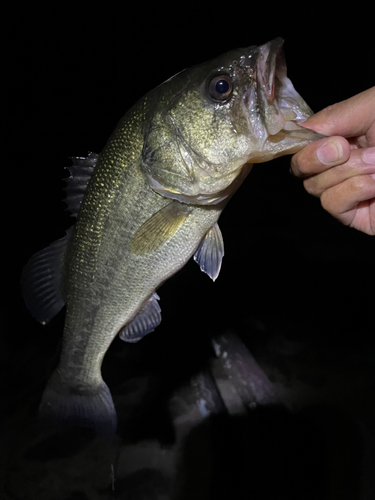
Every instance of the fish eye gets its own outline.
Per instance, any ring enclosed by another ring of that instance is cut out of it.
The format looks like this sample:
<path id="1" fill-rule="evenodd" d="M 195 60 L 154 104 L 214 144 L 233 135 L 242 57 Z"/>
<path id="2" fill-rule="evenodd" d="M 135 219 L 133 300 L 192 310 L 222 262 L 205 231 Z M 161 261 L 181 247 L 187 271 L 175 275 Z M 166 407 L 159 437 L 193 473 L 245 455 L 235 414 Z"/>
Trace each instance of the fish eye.
<path id="1" fill-rule="evenodd" d="M 229 75 L 220 75 L 213 77 L 209 84 L 208 90 L 212 98 L 219 101 L 224 101 L 228 99 L 231 95 L 233 91 L 233 81 Z"/>

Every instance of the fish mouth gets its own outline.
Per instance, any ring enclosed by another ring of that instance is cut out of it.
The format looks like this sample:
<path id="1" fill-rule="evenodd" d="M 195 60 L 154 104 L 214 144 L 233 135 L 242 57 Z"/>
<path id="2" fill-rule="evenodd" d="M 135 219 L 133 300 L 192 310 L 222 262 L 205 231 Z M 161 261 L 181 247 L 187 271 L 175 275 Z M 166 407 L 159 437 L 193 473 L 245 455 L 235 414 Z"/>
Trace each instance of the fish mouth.
<path id="1" fill-rule="evenodd" d="M 284 41 L 282 38 L 277 38 L 267 43 L 258 47 L 258 54 L 255 71 L 256 74 L 257 102 L 261 120 L 264 128 L 263 137 L 273 136 L 277 134 L 282 130 L 294 130 L 299 128 L 298 124 L 306 120 L 313 112 L 299 94 L 295 90 L 291 81 L 287 76 L 287 69 L 284 54 L 282 49 Z"/>

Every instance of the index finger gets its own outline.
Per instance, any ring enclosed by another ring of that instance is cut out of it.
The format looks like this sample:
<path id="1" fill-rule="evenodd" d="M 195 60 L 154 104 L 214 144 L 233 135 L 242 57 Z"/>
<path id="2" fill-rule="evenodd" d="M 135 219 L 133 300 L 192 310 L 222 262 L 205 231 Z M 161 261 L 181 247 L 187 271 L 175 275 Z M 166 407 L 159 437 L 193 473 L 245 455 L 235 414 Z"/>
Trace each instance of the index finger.
<path id="1" fill-rule="evenodd" d="M 350 98 L 332 105 L 318 112 L 309 118 L 301 125 L 312 129 L 324 135 L 338 135 L 346 137 L 357 137 L 366 134 L 374 122 L 375 102 L 375 86 Z M 369 146 L 375 145 L 375 137 L 370 137 L 370 142 Z"/>
<path id="2" fill-rule="evenodd" d="M 350 156 L 350 145 L 346 139 L 340 136 L 333 136 L 311 143 L 293 156 L 291 160 L 291 169 L 293 174 L 298 177 L 303 178 L 323 172 L 329 168 L 346 162 Z"/>

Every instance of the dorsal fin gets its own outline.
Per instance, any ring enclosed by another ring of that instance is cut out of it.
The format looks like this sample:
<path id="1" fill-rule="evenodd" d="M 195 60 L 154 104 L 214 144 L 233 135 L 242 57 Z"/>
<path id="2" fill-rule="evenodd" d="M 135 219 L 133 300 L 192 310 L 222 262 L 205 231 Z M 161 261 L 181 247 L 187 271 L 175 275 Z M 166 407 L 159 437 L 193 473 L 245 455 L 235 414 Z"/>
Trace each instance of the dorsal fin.
<path id="1" fill-rule="evenodd" d="M 89 181 L 96 165 L 98 159 L 98 155 L 90 151 L 87 157 L 71 157 L 73 165 L 69 167 L 65 167 L 70 171 L 70 175 L 66 180 L 65 178 L 66 184 L 65 191 L 67 195 L 65 201 L 68 206 L 67 210 L 71 212 L 72 217 L 77 217 L 79 209 Z"/>

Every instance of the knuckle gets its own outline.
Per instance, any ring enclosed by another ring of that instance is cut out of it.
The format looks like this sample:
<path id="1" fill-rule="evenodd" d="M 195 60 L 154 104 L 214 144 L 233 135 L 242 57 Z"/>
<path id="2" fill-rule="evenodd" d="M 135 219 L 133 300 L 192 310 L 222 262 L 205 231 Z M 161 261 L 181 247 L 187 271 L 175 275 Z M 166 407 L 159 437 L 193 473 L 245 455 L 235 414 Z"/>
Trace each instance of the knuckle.
<path id="1" fill-rule="evenodd" d="M 320 198 L 321 206 L 328 212 L 332 215 L 336 213 L 335 206 L 336 198 L 331 196 L 330 190 L 326 190 L 321 194 Z"/>
<path id="2" fill-rule="evenodd" d="M 302 161 L 300 161 L 299 166 L 299 170 L 298 168 L 299 173 L 299 177 L 306 177 L 309 175 L 311 175 L 311 173 L 309 170 L 309 166 L 306 162 Z"/>
<path id="3" fill-rule="evenodd" d="M 330 104 L 332 105 L 328 105 L 324 110 L 327 116 L 326 115 L 327 120 L 334 112 L 337 106 L 336 104 Z"/>
<path id="4" fill-rule="evenodd" d="M 337 119 L 337 104 L 333 104 L 328 106 L 323 110 L 325 116 L 324 117 L 326 125 L 330 127 L 336 125 Z"/>
<path id="5" fill-rule="evenodd" d="M 373 212 L 370 212 L 370 222 L 371 234 L 375 235 L 375 211 L 371 211 Z"/>
<path id="6" fill-rule="evenodd" d="M 303 181 L 303 183 L 304 187 L 308 194 L 315 196 L 319 196 L 319 191 L 317 187 L 317 185 L 313 177 L 311 177 Z"/>
<path id="7" fill-rule="evenodd" d="M 291 157 L 290 170 L 293 175 L 297 177 L 301 176 L 300 175 L 300 167 L 299 158 L 300 154 L 298 153 L 297 153 Z"/>
<path id="8" fill-rule="evenodd" d="M 310 151 L 307 145 L 303 150 L 293 156 L 291 162 L 291 170 L 295 176 L 301 178 L 306 177 L 311 174 L 311 170 L 309 158 Z"/>
<path id="9" fill-rule="evenodd" d="M 351 192 L 355 193 L 356 192 L 362 191 L 366 191 L 368 187 L 366 176 L 361 175 L 357 175 L 348 179 L 347 181 L 350 191 Z"/>

